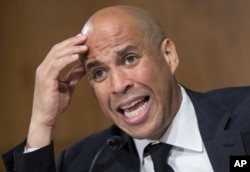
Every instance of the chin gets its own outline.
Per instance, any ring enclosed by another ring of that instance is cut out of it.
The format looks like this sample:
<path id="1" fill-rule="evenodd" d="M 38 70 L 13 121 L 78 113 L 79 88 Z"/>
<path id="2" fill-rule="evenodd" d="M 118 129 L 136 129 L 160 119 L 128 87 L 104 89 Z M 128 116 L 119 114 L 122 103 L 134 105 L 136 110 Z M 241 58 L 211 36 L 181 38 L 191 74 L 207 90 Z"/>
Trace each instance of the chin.
<path id="1" fill-rule="evenodd" d="M 142 130 L 140 133 L 139 131 L 135 132 L 127 132 L 131 137 L 142 140 L 143 139 L 150 139 L 151 140 L 154 136 L 155 138 L 155 132 L 151 133 L 153 132 L 145 131 L 145 127 L 144 126 L 144 130 L 142 126 Z"/>

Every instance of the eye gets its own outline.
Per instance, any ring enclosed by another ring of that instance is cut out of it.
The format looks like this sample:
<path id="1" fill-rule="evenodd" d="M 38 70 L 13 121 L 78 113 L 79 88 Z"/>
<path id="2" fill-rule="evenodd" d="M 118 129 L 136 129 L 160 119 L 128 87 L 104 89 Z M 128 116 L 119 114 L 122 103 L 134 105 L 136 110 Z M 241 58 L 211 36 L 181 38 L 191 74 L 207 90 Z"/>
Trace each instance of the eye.
<path id="1" fill-rule="evenodd" d="M 125 65 L 129 65 L 133 63 L 137 60 L 138 57 L 134 55 L 128 55 L 130 56 L 126 56 L 124 60 L 124 63 Z"/>
<path id="2" fill-rule="evenodd" d="M 107 74 L 107 72 L 106 71 L 102 69 L 97 69 L 99 70 L 95 70 L 92 75 L 94 77 L 92 77 L 95 81 L 99 82 L 105 79 L 105 78 Z"/>

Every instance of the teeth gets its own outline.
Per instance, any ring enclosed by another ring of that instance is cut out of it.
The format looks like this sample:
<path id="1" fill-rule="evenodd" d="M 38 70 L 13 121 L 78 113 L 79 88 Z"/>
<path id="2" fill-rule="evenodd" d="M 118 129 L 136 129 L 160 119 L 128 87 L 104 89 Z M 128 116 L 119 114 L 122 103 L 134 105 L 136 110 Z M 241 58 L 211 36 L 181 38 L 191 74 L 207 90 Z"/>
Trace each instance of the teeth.
<path id="1" fill-rule="evenodd" d="M 133 111 L 126 111 L 125 109 L 124 114 L 124 115 L 129 118 L 132 118 L 136 116 L 142 112 L 146 107 L 148 103 L 149 102 L 144 102 L 144 104 L 138 108 Z"/>
<path id="2" fill-rule="evenodd" d="M 142 101 L 144 98 L 142 98 L 137 100 L 136 100 L 131 103 L 132 104 L 121 106 L 120 108 L 123 110 L 125 110 L 129 108 Z"/>

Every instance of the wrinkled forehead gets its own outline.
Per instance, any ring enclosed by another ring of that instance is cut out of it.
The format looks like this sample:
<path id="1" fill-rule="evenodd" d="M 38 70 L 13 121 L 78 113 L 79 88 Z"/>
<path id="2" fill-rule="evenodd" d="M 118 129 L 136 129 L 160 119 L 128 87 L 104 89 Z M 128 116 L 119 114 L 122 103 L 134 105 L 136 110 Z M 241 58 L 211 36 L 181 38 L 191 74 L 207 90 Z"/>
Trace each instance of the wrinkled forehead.
<path id="1" fill-rule="evenodd" d="M 85 25 L 82 30 L 83 34 L 87 35 L 87 39 L 86 44 L 89 48 L 89 53 L 85 56 L 84 61 L 90 56 L 94 56 L 102 54 L 106 53 L 104 52 L 115 50 L 125 46 L 125 44 L 131 44 L 138 45 L 142 40 L 145 36 L 142 35 L 143 31 L 137 25 L 134 21 L 129 19 L 130 18 L 124 18 L 121 20 L 120 18 L 114 17 L 113 16 L 108 18 L 102 17 L 100 17 L 94 20 L 89 20 Z"/>

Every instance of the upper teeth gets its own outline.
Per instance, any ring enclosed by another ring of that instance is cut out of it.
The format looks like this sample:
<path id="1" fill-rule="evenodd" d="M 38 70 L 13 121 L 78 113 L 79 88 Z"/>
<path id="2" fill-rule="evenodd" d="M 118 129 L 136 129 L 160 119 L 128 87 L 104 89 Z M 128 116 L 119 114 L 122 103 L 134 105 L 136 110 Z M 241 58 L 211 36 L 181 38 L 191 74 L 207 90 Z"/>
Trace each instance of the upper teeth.
<path id="1" fill-rule="evenodd" d="M 144 104 L 136 109 L 135 109 L 132 111 L 126 110 L 124 111 L 124 115 L 129 118 L 133 118 L 140 114 L 144 111 L 147 106 L 148 102 L 144 102 Z"/>
<path id="2" fill-rule="evenodd" d="M 142 101 L 144 98 L 139 98 L 141 99 L 138 99 L 132 102 L 128 105 L 121 106 L 120 108 L 123 110 L 127 109 Z"/>

